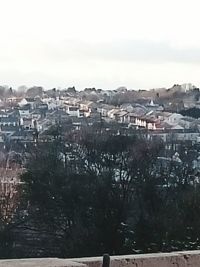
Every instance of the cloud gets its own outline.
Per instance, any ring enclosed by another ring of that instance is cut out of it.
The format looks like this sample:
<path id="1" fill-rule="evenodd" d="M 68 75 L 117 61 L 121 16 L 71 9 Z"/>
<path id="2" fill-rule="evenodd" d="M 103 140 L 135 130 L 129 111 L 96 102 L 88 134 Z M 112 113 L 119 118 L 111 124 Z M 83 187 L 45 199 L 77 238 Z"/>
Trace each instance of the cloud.
<path id="1" fill-rule="evenodd" d="M 79 40 L 67 40 L 62 42 L 51 45 L 43 45 L 44 53 L 45 57 L 55 62 L 78 61 L 90 60 L 101 61 L 121 61 L 153 63 L 183 63 L 200 64 L 200 48 L 180 48 L 171 46 L 168 42 L 157 42 L 137 40 L 114 40 L 111 42 L 98 42 L 98 43 L 78 41 Z"/>
<path id="2" fill-rule="evenodd" d="M 72 39 L 63 41 L 44 42 L 37 40 L 25 40 L 5 45 L 0 57 L 1 61 L 0 72 L 0 84 L 8 84 L 16 86 L 23 84 L 31 85 L 40 84 L 48 88 L 60 86 L 63 87 L 75 85 L 80 89 L 91 86 L 114 89 L 121 85 L 124 85 L 130 88 L 146 88 L 170 86 L 176 83 L 192 82 L 198 86 L 199 84 L 200 69 L 198 65 L 200 62 L 200 48 L 185 48 L 173 47 L 167 42 L 156 42 L 140 40 L 136 41 L 132 40 L 119 40 L 95 42 L 91 40 L 85 41 Z"/>

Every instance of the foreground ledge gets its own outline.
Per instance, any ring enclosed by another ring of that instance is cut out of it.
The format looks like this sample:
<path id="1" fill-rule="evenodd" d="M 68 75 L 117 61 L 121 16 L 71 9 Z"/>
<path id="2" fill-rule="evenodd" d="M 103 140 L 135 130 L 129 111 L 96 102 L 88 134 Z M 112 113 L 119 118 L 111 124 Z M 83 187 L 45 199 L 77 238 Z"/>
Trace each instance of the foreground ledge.
<path id="1" fill-rule="evenodd" d="M 111 256 L 111 262 L 110 267 L 196 267 L 200 266 L 200 251 L 186 251 L 184 252 L 160 253 L 151 254 L 131 255 L 115 256 Z M 102 267 L 102 257 L 92 257 L 90 258 L 81 258 L 65 259 L 49 258 L 27 259 L 5 260 L 0 260 L 0 267 L 88 267 Z"/>
<path id="2" fill-rule="evenodd" d="M 180 252 L 162 253 L 146 254 L 134 255 L 112 256 L 111 257 L 111 262 L 110 267 L 196 267 L 200 266 L 200 250 L 196 251 L 186 251 Z M 101 267 L 102 265 L 102 258 L 97 257 L 95 258 L 90 258 L 70 259 L 77 262 L 82 263 L 88 266 L 89 267 Z"/>
<path id="3" fill-rule="evenodd" d="M 48 258 L 34 258 L 36 259 L 30 258 L 31 259 L 26 258 L 28 259 L 20 259 L 4 260 L 0 260 L 0 267 L 86 267 L 86 265 L 73 261 L 68 260 L 66 259 Z"/>

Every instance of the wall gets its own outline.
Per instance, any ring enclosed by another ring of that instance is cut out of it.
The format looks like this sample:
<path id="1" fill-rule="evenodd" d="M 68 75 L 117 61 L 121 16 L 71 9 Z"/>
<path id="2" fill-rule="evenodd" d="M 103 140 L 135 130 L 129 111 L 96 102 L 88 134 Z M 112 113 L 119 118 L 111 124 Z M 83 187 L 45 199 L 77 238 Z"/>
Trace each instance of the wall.
<path id="1" fill-rule="evenodd" d="M 111 263 L 110 267 L 196 267 L 200 266 L 200 251 L 189 251 L 185 252 L 160 253 L 152 254 L 135 255 L 119 256 L 111 256 Z M 0 267 L 61 267 L 102 267 L 102 257 L 90 257 L 92 258 L 60 259 L 53 258 L 35 259 L 9 260 L 0 260 Z"/>
<path id="2" fill-rule="evenodd" d="M 140 255 L 114 256 L 111 257 L 111 262 L 110 267 L 199 267 L 200 265 L 200 251 L 189 251 L 185 252 L 178 252 L 166 253 L 144 254 Z M 70 259 L 72 260 L 81 263 L 83 263 L 90 267 L 101 267 L 102 265 L 102 256 L 101 258 L 97 257 L 98 258 L 90 258 L 74 259 Z"/>

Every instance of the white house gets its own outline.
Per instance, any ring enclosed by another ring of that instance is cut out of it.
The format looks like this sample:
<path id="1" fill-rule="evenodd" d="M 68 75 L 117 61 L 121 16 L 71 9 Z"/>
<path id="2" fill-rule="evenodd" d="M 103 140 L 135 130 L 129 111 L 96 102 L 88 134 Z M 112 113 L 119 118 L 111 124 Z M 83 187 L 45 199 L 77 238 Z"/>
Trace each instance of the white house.
<path id="1" fill-rule="evenodd" d="M 19 121 L 17 117 L 3 117 L 1 118 L 0 119 L 0 126 L 15 126 L 19 125 Z"/>
<path id="2" fill-rule="evenodd" d="M 27 108 L 21 108 L 20 110 L 19 108 L 19 113 L 21 118 L 30 117 L 30 110 Z"/>
<path id="3" fill-rule="evenodd" d="M 145 119 L 136 115 L 135 113 L 129 113 L 127 114 L 126 115 L 126 122 L 131 124 L 132 125 L 145 128 L 147 127 L 147 123 Z"/>
<path id="4" fill-rule="evenodd" d="M 123 123 L 126 122 L 126 118 L 127 112 L 122 110 L 122 111 L 117 112 L 114 114 L 115 120 L 119 122 L 119 123 Z"/>
<path id="5" fill-rule="evenodd" d="M 165 119 L 164 121 L 170 124 L 178 124 L 184 116 L 183 116 L 180 114 L 176 113 L 172 113 L 171 115 L 166 118 Z"/>
<path id="6" fill-rule="evenodd" d="M 45 98 L 41 101 L 45 104 L 47 104 L 48 108 L 48 110 L 55 110 L 58 106 L 57 101 L 55 99 L 51 98 Z"/>
<path id="7" fill-rule="evenodd" d="M 108 115 L 109 111 L 110 111 L 116 107 L 110 105 L 104 104 L 103 104 L 99 107 L 97 107 L 97 112 L 101 113 L 101 116 L 104 117 L 108 117 Z M 120 110 L 119 108 L 118 111 Z"/>
<path id="8" fill-rule="evenodd" d="M 21 107 L 22 107 L 28 104 L 28 101 L 24 98 L 17 104 Z"/>
<path id="9" fill-rule="evenodd" d="M 148 120 L 150 119 L 146 120 L 146 128 L 149 130 L 156 130 L 156 122 L 152 120 Z"/>
<path id="10" fill-rule="evenodd" d="M 115 119 L 115 114 L 119 113 L 120 111 L 120 109 L 118 109 L 114 108 L 116 109 L 112 109 L 108 111 L 107 112 L 107 116 L 111 119 Z M 103 115 L 102 114 L 102 116 L 103 116 Z"/>
<path id="11" fill-rule="evenodd" d="M 34 122 L 32 118 L 21 118 L 20 121 L 20 125 L 24 127 L 22 128 L 28 129 L 29 129 L 29 130 L 34 128 Z"/>
<path id="12" fill-rule="evenodd" d="M 80 115 L 79 107 L 75 106 L 67 106 L 66 111 L 69 115 L 70 116 L 77 117 L 81 116 Z"/>

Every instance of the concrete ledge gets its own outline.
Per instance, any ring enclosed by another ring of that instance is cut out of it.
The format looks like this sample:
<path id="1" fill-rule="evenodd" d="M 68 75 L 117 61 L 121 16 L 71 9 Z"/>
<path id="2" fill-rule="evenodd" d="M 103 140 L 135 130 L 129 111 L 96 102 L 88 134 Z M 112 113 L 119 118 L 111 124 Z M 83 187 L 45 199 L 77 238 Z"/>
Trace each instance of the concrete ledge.
<path id="1" fill-rule="evenodd" d="M 4 260 L 0 260 L 0 267 L 87 267 L 84 264 L 73 261 L 68 260 L 66 259 L 48 258 L 39 258 L 37 259 L 24 259 Z"/>
<path id="2" fill-rule="evenodd" d="M 115 256 L 111 256 L 111 263 L 110 267 L 196 267 L 200 266 L 200 251 L 185 251 L 183 252 L 161 253 L 149 254 L 131 255 Z M 88 258 L 72 259 L 70 260 L 85 264 L 90 267 L 102 267 L 102 257 L 96 257 L 94 258 Z"/>
<path id="3" fill-rule="evenodd" d="M 160 253 L 151 254 L 131 255 L 115 256 L 111 256 L 111 267 L 200 267 L 200 251 L 186 251 L 184 252 Z M 27 259 L 5 260 L 0 260 L 0 267 L 88 267 L 102 267 L 102 257 L 93 257 L 89 258 L 84 258 L 62 259 L 53 258 L 31 259 Z"/>

